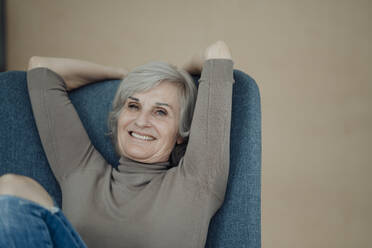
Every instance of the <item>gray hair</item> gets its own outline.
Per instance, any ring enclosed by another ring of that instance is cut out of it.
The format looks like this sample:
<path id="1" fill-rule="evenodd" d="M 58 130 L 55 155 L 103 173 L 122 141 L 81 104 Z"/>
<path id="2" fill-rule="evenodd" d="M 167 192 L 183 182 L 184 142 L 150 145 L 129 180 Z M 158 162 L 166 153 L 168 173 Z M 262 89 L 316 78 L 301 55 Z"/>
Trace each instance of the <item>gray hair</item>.
<path id="1" fill-rule="evenodd" d="M 137 67 L 132 71 L 123 79 L 118 88 L 112 104 L 112 110 L 109 114 L 108 123 L 109 129 L 109 133 L 112 139 L 114 145 L 118 153 L 120 152 L 117 146 L 118 119 L 128 97 L 138 92 L 142 92 L 155 87 L 164 81 L 174 83 L 180 86 L 180 112 L 179 135 L 186 139 L 189 135 L 196 100 L 197 90 L 193 80 L 187 72 L 174 66 L 164 62 L 151 62 L 144 65 Z"/>

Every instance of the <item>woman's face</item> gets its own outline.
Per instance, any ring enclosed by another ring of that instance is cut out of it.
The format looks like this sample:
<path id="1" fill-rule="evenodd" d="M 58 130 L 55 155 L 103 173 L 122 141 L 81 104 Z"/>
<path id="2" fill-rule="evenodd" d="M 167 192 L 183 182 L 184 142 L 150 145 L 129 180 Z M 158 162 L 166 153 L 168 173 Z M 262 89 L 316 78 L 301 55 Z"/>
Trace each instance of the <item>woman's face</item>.
<path id="1" fill-rule="evenodd" d="M 157 86 L 146 91 L 134 94 L 127 99 L 119 117 L 118 124 L 118 145 L 122 155 L 133 160 L 145 163 L 152 163 L 168 161 L 171 152 L 176 142 L 182 143 L 182 139 L 178 134 L 178 129 L 180 117 L 179 88 L 174 83 L 166 82 L 162 82 Z"/>

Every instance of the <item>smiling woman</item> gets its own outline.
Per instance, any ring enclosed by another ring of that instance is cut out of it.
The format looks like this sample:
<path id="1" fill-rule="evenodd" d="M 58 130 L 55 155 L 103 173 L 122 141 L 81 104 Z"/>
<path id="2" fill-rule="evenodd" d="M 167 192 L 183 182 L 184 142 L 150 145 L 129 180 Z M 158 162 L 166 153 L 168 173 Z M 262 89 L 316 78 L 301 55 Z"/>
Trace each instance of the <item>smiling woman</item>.
<path id="1" fill-rule="evenodd" d="M 233 73 L 233 64 L 229 50 L 224 42 L 216 42 L 206 49 L 204 58 L 192 66 L 193 70 L 203 66 L 196 100 L 196 89 L 189 74 L 165 63 L 157 62 L 138 67 L 127 75 L 117 90 L 109 120 L 111 133 L 120 158 L 118 168 L 114 169 L 93 146 L 66 91 L 77 88 L 92 82 L 110 78 L 122 78 L 126 74 L 123 70 L 98 65 L 83 61 L 57 58 L 32 58 L 27 76 L 29 93 L 35 119 L 44 150 L 50 165 L 61 187 L 63 202 L 62 211 L 55 207 L 45 207 L 36 195 L 45 194 L 34 182 L 18 176 L 8 176 L 0 180 L 5 189 L 13 189 L 0 192 L 0 224 L 9 223 L 13 224 L 0 226 L 0 245 L 11 243 L 16 247 L 41 247 L 45 246 L 86 247 L 85 243 L 90 247 L 147 247 L 156 248 L 179 247 L 204 247 L 210 221 L 224 201 L 229 170 L 229 150 Z M 177 148 L 177 144 L 187 144 L 187 149 L 175 166 L 170 166 L 171 153 Z M 31 219 L 25 226 L 24 219 Z M 32 182 L 34 190 L 30 187 Z"/>
<path id="2" fill-rule="evenodd" d="M 176 143 L 181 144 L 184 139 L 179 134 L 180 106 L 179 95 L 180 87 L 171 82 L 165 81 L 150 89 L 144 92 L 135 93 L 133 96 L 129 97 L 121 111 L 118 122 L 118 146 L 120 154 L 134 160 L 145 163 L 150 163 L 165 162 L 169 160 L 169 157 Z"/>
<path id="3" fill-rule="evenodd" d="M 126 155 L 130 158 L 133 158 L 126 153 L 126 147 L 122 146 L 128 143 L 125 136 L 128 130 L 124 132 L 123 127 L 123 121 L 128 122 L 130 117 L 135 127 L 131 126 L 136 133 L 152 134 L 157 139 L 147 146 L 146 150 L 152 154 L 151 158 L 147 152 L 147 156 L 138 157 L 139 161 L 147 163 L 163 162 L 168 160 L 176 142 L 180 144 L 187 139 L 189 132 L 193 114 L 196 97 L 196 88 L 192 79 L 188 73 L 175 67 L 163 62 L 152 62 L 136 68 L 127 75 L 118 89 L 113 104 L 113 110 L 109 116 L 109 125 L 113 142 L 116 148 L 118 154 Z M 151 153 L 149 147 L 157 148 L 156 152 Z M 179 155 L 174 163 L 178 164 L 180 157 Z M 142 127 L 142 121 L 146 121 L 146 126 Z M 134 117 L 138 122 L 133 122 Z"/>

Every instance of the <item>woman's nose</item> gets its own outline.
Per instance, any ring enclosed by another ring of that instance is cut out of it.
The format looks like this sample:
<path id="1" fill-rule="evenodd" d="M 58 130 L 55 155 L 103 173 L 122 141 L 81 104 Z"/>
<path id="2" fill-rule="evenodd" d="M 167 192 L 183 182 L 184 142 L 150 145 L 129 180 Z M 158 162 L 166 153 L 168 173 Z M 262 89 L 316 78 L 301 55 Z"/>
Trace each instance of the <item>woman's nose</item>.
<path id="1" fill-rule="evenodd" d="M 135 121 L 135 124 L 139 127 L 149 127 L 151 125 L 149 121 L 150 116 L 149 114 L 145 112 L 140 112 L 142 113 L 139 113 Z"/>

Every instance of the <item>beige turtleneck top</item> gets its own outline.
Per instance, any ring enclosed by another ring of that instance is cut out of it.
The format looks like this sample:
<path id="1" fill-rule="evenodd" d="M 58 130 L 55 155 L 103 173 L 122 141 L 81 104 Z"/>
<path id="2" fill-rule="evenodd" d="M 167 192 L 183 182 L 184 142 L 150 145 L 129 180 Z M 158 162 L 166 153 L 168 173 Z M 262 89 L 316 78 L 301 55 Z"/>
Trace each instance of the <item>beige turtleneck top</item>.
<path id="1" fill-rule="evenodd" d="M 188 146 L 185 154 L 178 166 L 168 169 L 169 163 L 144 164 L 121 157 L 117 171 L 110 165 L 93 146 L 68 96 L 63 79 L 56 73 L 46 68 L 37 68 L 29 71 L 27 76 L 29 92 L 35 119 L 44 149 L 50 165 L 61 187 L 63 200 L 62 210 L 86 243 L 90 248 L 117 247 L 140 248 L 144 247 L 159 248 L 184 248 L 204 247 L 211 218 L 223 203 L 229 170 L 229 147 L 233 74 L 233 61 L 225 59 L 212 59 L 205 62 L 202 72 Z"/>

